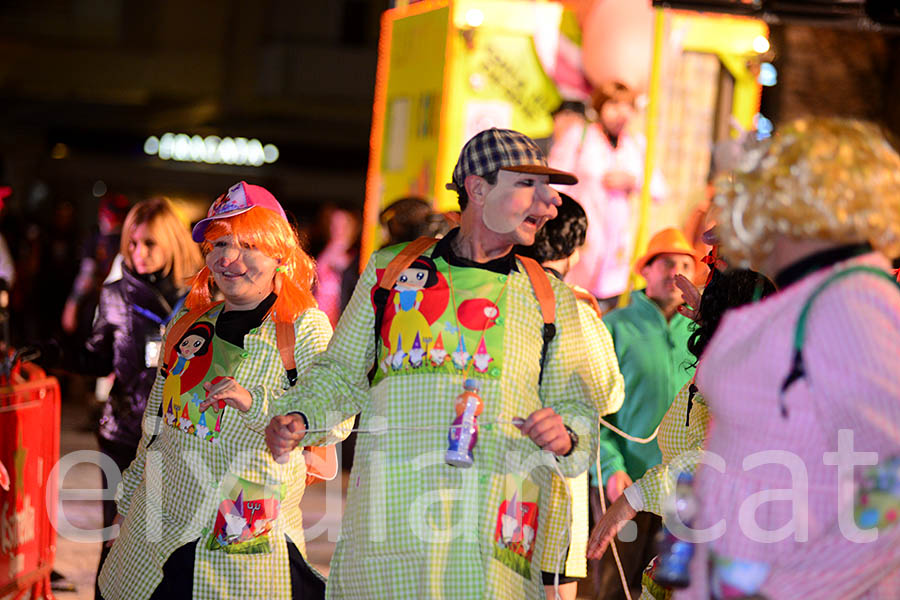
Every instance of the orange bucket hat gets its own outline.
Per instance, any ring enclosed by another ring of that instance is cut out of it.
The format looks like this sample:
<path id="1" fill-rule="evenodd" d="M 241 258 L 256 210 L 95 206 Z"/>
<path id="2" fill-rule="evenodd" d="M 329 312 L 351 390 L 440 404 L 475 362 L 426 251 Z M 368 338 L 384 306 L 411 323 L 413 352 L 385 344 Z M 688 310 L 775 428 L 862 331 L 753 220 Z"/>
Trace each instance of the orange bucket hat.
<path id="1" fill-rule="evenodd" d="M 682 254 L 690 256 L 695 260 L 695 269 L 699 260 L 695 249 L 687 240 L 683 233 L 679 230 L 675 228 L 666 228 L 656 233 L 650 240 L 647 251 L 635 262 L 634 271 L 639 274 L 645 265 L 653 259 L 657 255 L 670 253 L 673 254 Z"/>

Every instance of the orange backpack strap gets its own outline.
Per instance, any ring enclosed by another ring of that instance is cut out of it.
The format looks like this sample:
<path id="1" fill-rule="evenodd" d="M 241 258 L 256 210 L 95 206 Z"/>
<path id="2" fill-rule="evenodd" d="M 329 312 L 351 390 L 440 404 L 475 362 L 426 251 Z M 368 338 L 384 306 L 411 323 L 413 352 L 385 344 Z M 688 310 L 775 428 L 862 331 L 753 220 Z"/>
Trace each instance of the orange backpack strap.
<path id="1" fill-rule="evenodd" d="M 307 466 L 306 486 L 321 480 L 331 480 L 337 475 L 338 465 L 336 450 L 334 445 L 320 447 L 314 446 L 304 447 L 303 453 Z M 280 356 L 288 378 L 290 386 L 294 386 L 298 379 L 298 372 L 294 355 L 296 336 L 294 323 L 275 322 L 277 344 Z"/>
<path id="2" fill-rule="evenodd" d="M 384 314 L 390 292 L 399 277 L 415 260 L 421 256 L 437 242 L 437 238 L 427 237 L 421 237 L 406 245 L 389 263 L 385 269 L 373 295 L 373 299 L 375 311 L 375 319 L 374 323 L 376 350 L 380 337 Z M 368 375 L 368 381 L 372 382 L 377 371 L 377 358 Z"/>
<path id="3" fill-rule="evenodd" d="M 337 475 L 338 463 L 335 445 L 327 446 L 304 446 L 303 453 L 307 466 L 306 486 L 321 480 L 331 480 Z M 277 344 L 283 365 L 287 373 L 290 386 L 294 386 L 298 378 L 298 373 L 294 353 L 296 334 L 293 323 L 285 323 L 275 321 Z"/>
<path id="4" fill-rule="evenodd" d="M 517 257 L 525 269 L 540 306 L 543 320 L 543 340 L 541 355 L 539 383 L 541 382 L 548 346 L 556 334 L 555 319 L 555 296 L 547 274 L 537 261 L 529 257 L 517 255 Z"/>
<path id="5" fill-rule="evenodd" d="M 331 480 L 337 475 L 338 467 L 338 462 L 335 445 L 327 446 L 304 446 L 303 453 L 307 466 L 306 486 L 321 480 Z M 298 379 L 298 372 L 294 355 L 296 336 L 294 323 L 275 322 L 277 344 L 280 356 L 288 378 L 290 386 L 294 386 Z"/>
<path id="6" fill-rule="evenodd" d="M 602 319 L 603 313 L 596 298 L 590 293 L 585 290 L 579 288 L 570 286 L 577 300 L 587 302 L 596 313 L 598 317 Z"/>
<path id="7" fill-rule="evenodd" d="M 379 284 L 379 288 L 390 291 L 403 271 L 407 269 L 412 263 L 437 242 L 437 238 L 427 237 L 421 237 L 406 245 L 390 262 L 385 269 Z"/>
<path id="8" fill-rule="evenodd" d="M 537 261 L 529 257 L 517 255 L 517 257 L 523 265 L 539 302 L 544 323 L 554 323 L 555 319 L 555 297 L 547 274 Z"/>
<path id="9" fill-rule="evenodd" d="M 212 304 L 196 307 L 192 309 L 174 323 L 166 336 L 164 350 L 161 359 L 162 367 L 167 373 L 168 369 L 166 361 L 174 348 L 178 343 L 181 338 L 194 323 L 202 316 L 217 306 L 223 304 L 223 300 Z"/>

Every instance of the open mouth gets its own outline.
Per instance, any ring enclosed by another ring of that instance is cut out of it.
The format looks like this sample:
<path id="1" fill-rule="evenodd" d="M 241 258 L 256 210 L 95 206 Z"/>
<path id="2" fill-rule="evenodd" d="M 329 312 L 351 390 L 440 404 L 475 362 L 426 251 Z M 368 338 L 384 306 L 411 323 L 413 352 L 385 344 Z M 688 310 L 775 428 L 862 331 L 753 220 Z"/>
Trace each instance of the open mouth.
<path id="1" fill-rule="evenodd" d="M 226 279 L 234 279 L 242 277 L 244 273 L 220 272 L 220 276 Z"/>
<path id="2" fill-rule="evenodd" d="M 540 219 L 536 217 L 532 216 L 527 216 L 524 220 L 524 222 L 534 226 L 536 227 L 540 224 Z"/>

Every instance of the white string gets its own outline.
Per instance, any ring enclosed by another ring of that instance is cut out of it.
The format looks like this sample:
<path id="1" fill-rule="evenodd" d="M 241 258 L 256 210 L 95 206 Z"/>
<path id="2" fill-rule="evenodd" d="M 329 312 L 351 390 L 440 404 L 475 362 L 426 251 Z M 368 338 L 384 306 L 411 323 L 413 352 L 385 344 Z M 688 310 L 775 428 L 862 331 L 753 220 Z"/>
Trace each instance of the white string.
<path id="1" fill-rule="evenodd" d="M 348 434 L 353 432 L 379 435 L 394 431 L 420 431 L 437 430 L 444 431 L 454 428 L 459 428 L 469 426 L 464 424 L 451 425 L 417 426 L 404 426 L 396 425 L 388 426 L 387 424 L 381 427 L 359 428 L 348 430 Z M 600 417 L 598 422 L 627 440 L 637 443 L 646 444 L 655 440 L 658 434 L 659 425 L 649 437 L 641 438 L 628 434 Z M 479 422 L 479 427 L 498 425 L 510 425 L 519 427 L 524 423 L 524 419 L 515 419 L 508 421 L 501 420 L 486 422 Z M 330 433 L 335 428 L 321 428 L 319 429 L 307 429 L 305 433 Z"/>
<path id="2" fill-rule="evenodd" d="M 657 437 L 660 425 L 658 425 L 652 434 L 646 438 L 640 438 L 628 434 L 611 424 L 601 417 L 599 420 L 600 424 L 622 437 L 635 443 L 646 444 L 652 441 Z M 623 588 L 627 600 L 632 600 L 630 591 L 618 551 L 614 537 L 610 542 L 611 548 Z M 599 482 L 598 489 L 600 497 L 602 514 L 606 514 L 607 509 L 600 462 L 600 447 L 598 444 L 596 462 Z"/>
<path id="3" fill-rule="evenodd" d="M 608 422 L 601 417 L 599 419 L 600 424 L 606 427 L 615 433 L 628 440 L 637 443 L 646 444 L 656 439 L 659 428 L 659 424 L 650 436 L 646 438 L 639 438 L 626 433 Z"/>
<path id="4" fill-rule="evenodd" d="M 433 430 L 446 431 L 450 429 L 466 427 L 470 425 L 464 424 L 453 424 L 449 425 L 419 426 L 403 426 L 395 425 L 391 426 L 385 425 L 382 427 L 358 428 L 347 430 L 340 430 L 348 433 L 366 433 L 376 435 L 386 434 L 390 431 L 426 431 Z M 479 422 L 479 428 L 484 428 L 495 425 L 510 425 L 520 427 L 525 421 L 521 419 L 514 419 L 510 421 L 504 421 L 500 420 L 487 422 Z M 332 428 L 310 429 L 304 430 L 308 433 L 329 433 L 335 430 L 333 426 Z"/>
<path id="5" fill-rule="evenodd" d="M 624 593 L 627 600 L 632 600 L 628 584 L 617 548 L 615 541 L 615 535 L 610 543 L 614 558 L 623 588 Z M 600 497 L 602 515 L 605 515 L 607 511 L 603 481 L 601 469 L 600 452 L 600 448 L 598 444 L 596 460 L 598 483 L 598 489 Z M 601 418 L 600 420 L 609 427 L 611 427 Z M 657 429 L 650 439 L 656 436 Z"/>

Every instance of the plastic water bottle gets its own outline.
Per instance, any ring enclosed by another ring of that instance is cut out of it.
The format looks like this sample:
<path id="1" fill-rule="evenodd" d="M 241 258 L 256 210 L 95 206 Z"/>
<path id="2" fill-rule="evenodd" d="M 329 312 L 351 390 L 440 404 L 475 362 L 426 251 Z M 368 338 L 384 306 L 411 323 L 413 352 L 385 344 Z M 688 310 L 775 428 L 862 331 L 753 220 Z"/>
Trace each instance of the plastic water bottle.
<path id="1" fill-rule="evenodd" d="M 471 467 L 474 461 L 472 451 L 477 442 L 478 432 L 477 417 L 483 412 L 483 403 L 478 393 L 479 386 L 476 379 L 467 379 L 464 384 L 464 391 L 456 398 L 455 407 L 457 415 L 448 433 L 448 449 L 445 456 L 446 462 L 453 466 L 465 468 Z"/>

